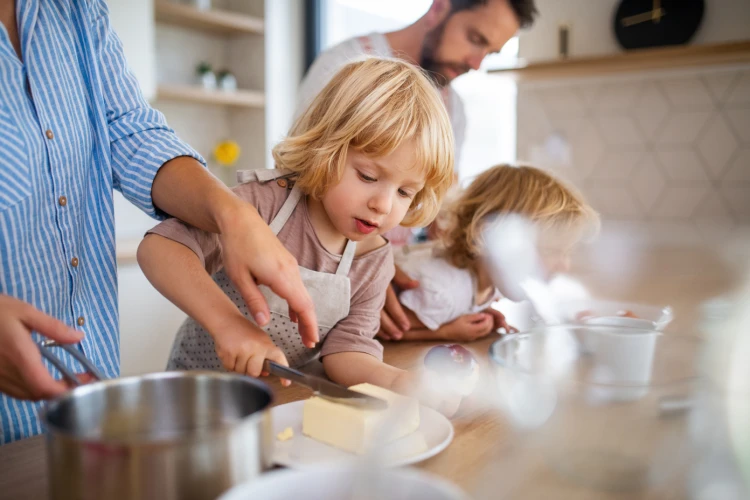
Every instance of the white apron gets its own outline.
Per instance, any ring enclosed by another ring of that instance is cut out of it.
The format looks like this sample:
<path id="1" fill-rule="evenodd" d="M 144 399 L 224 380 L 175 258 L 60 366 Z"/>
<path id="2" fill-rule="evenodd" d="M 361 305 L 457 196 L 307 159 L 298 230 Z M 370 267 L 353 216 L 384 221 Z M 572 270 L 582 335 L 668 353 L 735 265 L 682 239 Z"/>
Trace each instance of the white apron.
<path id="1" fill-rule="evenodd" d="M 283 352 L 292 367 L 299 367 L 318 357 L 324 339 L 333 326 L 349 314 L 351 295 L 350 282 L 348 275 L 356 249 L 356 243 L 349 239 L 335 274 L 313 271 L 300 266 L 299 270 L 304 284 L 314 303 L 319 329 L 320 342 L 312 349 L 306 347 L 302 342 L 297 325 L 289 319 L 287 302 L 263 285 L 259 287 L 269 306 L 270 312 L 270 321 L 263 329 Z M 188 318 L 179 329 L 170 355 L 167 370 L 191 370 L 204 369 L 225 371 L 216 353 L 214 341 L 208 332 L 192 318 Z M 256 182 L 264 183 L 274 180 L 281 186 L 291 190 L 290 194 L 270 225 L 274 235 L 278 235 L 304 195 L 293 183 L 292 176 L 288 171 L 264 169 L 238 172 L 239 183 Z M 243 299 L 222 268 L 213 276 L 214 280 L 249 320 L 255 323 Z"/>

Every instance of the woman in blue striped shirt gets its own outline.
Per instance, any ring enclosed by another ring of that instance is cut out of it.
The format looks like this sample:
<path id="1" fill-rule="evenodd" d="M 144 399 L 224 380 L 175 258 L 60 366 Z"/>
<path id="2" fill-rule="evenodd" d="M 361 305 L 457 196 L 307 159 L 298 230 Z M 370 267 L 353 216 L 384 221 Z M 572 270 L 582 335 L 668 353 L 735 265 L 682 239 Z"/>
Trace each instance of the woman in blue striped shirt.
<path id="1" fill-rule="evenodd" d="M 146 103 L 124 59 L 120 41 L 110 27 L 105 0 L 0 0 L 0 394 L 0 444 L 41 432 L 35 404 L 27 401 L 49 398 L 67 390 L 53 369 L 43 362 L 35 344 L 42 336 L 74 344 L 108 377 L 119 376 L 119 348 L 113 202 L 113 189 L 119 190 L 130 201 L 156 219 L 172 215 L 202 229 L 220 234 L 226 269 L 260 324 L 268 322 L 270 312 L 255 282 L 267 284 L 286 300 L 298 317 L 304 342 L 317 342 L 317 326 L 311 299 L 303 287 L 295 259 L 286 251 L 251 205 L 243 203 L 204 169 L 199 155 L 176 137 L 161 114 Z M 72 359 L 60 350 L 66 367 L 79 371 Z"/>

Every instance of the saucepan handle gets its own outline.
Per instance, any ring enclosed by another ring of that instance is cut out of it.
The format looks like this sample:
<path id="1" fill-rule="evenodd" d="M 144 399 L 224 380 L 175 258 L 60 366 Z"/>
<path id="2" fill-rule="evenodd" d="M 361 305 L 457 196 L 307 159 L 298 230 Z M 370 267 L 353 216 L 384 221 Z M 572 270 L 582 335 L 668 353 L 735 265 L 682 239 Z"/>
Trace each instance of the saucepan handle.
<path id="1" fill-rule="evenodd" d="M 52 353 L 50 348 L 55 347 L 60 347 L 82 364 L 89 374 L 97 380 L 102 380 L 105 378 L 102 374 L 75 346 L 67 344 L 61 344 L 52 340 L 43 340 L 37 344 L 42 356 L 46 359 L 62 373 L 64 379 L 73 386 L 78 386 L 82 385 L 74 373 L 70 371 L 60 359 Z"/>

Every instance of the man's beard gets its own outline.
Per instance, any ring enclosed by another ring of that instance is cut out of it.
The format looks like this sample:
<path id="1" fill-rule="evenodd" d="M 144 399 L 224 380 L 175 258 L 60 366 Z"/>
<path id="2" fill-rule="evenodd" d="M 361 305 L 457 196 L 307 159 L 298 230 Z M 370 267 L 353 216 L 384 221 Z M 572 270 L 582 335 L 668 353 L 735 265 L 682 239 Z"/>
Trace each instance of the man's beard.
<path id="1" fill-rule="evenodd" d="M 468 72 L 469 68 L 463 64 L 452 63 L 436 60 L 435 53 L 441 42 L 445 27 L 446 21 L 435 28 L 426 35 L 420 60 L 420 65 L 427 73 L 436 85 L 440 87 L 444 87 L 450 84 L 451 80 L 445 74 L 444 69 L 451 68 L 458 75 Z"/>

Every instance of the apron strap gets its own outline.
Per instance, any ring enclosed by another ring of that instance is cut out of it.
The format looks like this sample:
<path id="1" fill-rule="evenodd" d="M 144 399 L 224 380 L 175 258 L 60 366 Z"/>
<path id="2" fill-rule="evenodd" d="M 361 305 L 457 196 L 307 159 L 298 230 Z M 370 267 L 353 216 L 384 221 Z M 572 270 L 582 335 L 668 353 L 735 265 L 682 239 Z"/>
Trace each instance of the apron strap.
<path id="1" fill-rule="evenodd" d="M 282 177 L 288 176 L 292 174 L 291 170 L 283 169 L 256 169 L 254 170 L 243 170 L 237 171 L 237 182 L 241 184 L 253 182 L 260 182 L 262 183 Z"/>
<path id="2" fill-rule="evenodd" d="M 292 171 L 285 169 L 258 169 L 254 170 L 242 170 L 237 172 L 237 182 L 243 184 L 243 183 L 258 182 L 264 183 L 272 180 L 293 175 Z M 278 234 L 288 220 L 302 196 L 302 192 L 295 186 L 289 195 L 279 211 L 269 225 L 274 235 L 278 236 Z"/>
<path id="3" fill-rule="evenodd" d="M 269 225 L 274 235 L 278 236 L 278 234 L 284 226 L 293 212 L 303 195 L 302 191 L 295 185 L 279 211 Z M 265 182 L 282 177 L 289 176 L 292 172 L 285 169 L 259 169 L 257 170 L 243 170 L 237 172 L 237 180 L 240 183 L 259 182 Z M 356 250 L 356 242 L 348 240 L 343 254 L 335 274 L 340 275 L 347 276 L 350 270 L 351 266 Z"/>
<path id="4" fill-rule="evenodd" d="M 339 263 L 339 265 L 335 274 L 343 276 L 347 276 L 350 270 L 351 266 L 356 250 L 356 241 L 348 240 L 343 254 Z"/>
<path id="5" fill-rule="evenodd" d="M 302 191 L 295 185 L 279 211 L 269 225 L 270 229 L 272 230 L 274 235 L 278 236 L 278 234 L 286 223 L 303 195 Z"/>

